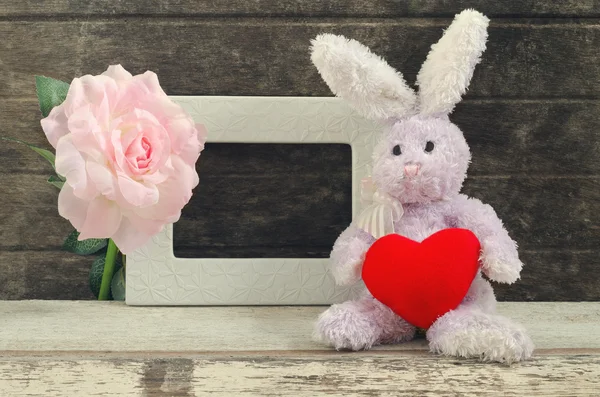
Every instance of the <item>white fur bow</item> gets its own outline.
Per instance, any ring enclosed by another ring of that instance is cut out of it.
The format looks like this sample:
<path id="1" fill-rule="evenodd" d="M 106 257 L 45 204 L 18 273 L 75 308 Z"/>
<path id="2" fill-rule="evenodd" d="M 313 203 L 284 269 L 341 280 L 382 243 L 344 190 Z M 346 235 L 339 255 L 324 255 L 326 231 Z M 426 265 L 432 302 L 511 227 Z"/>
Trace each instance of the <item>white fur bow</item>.
<path id="1" fill-rule="evenodd" d="M 361 202 L 364 208 L 355 221 L 355 225 L 377 239 L 389 234 L 394 233 L 394 222 L 400 219 L 404 213 L 403 208 L 400 202 L 394 198 L 378 189 L 370 177 L 361 180 Z"/>

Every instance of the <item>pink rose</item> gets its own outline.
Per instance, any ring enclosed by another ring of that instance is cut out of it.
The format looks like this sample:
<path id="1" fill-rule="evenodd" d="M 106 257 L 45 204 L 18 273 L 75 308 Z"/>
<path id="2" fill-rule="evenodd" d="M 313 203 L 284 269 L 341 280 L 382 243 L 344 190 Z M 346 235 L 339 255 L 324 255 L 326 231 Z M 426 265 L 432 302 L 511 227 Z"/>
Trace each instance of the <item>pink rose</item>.
<path id="1" fill-rule="evenodd" d="M 46 136 L 56 151 L 56 171 L 67 179 L 57 199 L 59 214 L 70 221 L 80 233 L 79 239 L 98 238 L 111 238 L 124 254 L 128 254 L 145 243 L 162 229 L 165 224 L 176 222 L 199 180 L 195 165 L 206 140 L 206 132 L 203 126 L 195 123 L 181 107 L 170 100 L 161 88 L 156 74 L 151 72 L 133 76 L 119 65 L 109 67 L 102 75 L 95 76 L 87 75 L 72 81 L 65 101 L 40 122 Z"/>

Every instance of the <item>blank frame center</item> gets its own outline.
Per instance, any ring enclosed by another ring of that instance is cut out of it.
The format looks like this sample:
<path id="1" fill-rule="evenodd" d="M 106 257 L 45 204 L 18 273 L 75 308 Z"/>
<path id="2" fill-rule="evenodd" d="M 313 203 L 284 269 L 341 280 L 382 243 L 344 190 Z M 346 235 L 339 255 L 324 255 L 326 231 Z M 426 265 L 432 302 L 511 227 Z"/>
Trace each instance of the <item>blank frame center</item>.
<path id="1" fill-rule="evenodd" d="M 352 222 L 352 152 L 350 144 L 282 144 L 252 143 L 208 143 L 197 164 L 197 170 L 201 181 L 190 201 L 183 211 L 181 218 L 174 226 L 174 257 L 187 258 L 327 258 L 336 238 Z"/>

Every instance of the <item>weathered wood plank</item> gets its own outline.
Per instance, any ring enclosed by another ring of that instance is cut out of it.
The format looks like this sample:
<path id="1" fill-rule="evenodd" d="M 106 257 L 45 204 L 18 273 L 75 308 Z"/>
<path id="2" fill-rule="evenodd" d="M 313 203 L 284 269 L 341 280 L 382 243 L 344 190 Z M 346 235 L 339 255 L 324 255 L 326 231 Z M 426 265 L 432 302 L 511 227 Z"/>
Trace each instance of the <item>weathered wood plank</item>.
<path id="1" fill-rule="evenodd" d="M 600 157 L 598 153 L 596 131 L 600 130 L 600 100 L 513 100 L 492 99 L 488 100 L 467 100 L 459 105 L 451 118 L 464 132 L 472 151 L 473 159 L 468 175 L 511 175 L 523 173 L 529 175 L 543 174 L 560 175 L 600 175 Z M 50 149 L 39 123 L 41 117 L 36 99 L 10 99 L 3 100 L 3 110 L 0 114 L 0 135 L 25 140 L 33 144 Z M 47 174 L 52 168 L 36 154 L 25 147 L 0 141 L 0 173 L 26 172 Z M 210 169 L 210 173 L 226 173 L 233 169 L 239 173 L 246 172 L 228 158 L 231 154 L 225 152 L 218 155 L 224 160 Z M 264 164 L 256 162 L 251 169 L 253 171 Z M 210 155 L 208 150 L 203 153 L 202 162 Z M 244 154 L 236 153 L 238 157 Z"/>
<path id="2" fill-rule="evenodd" d="M 600 362 L 599 303 L 501 303 L 498 310 L 527 327 L 538 349 L 532 360 L 510 366 L 479 363 L 475 361 L 440 357 L 429 354 L 424 340 L 393 346 L 378 347 L 369 352 L 350 353 L 336 352 L 310 340 L 312 323 L 324 307 L 189 307 L 185 308 L 131 307 L 115 302 L 0 301 L 0 316 L 11 320 L 0 328 L 0 395 L 14 396 L 95 395 L 114 396 L 189 395 L 298 395 L 303 392 L 310 396 L 349 393 L 356 395 L 460 395 L 483 395 L 487 389 L 507 395 L 595 395 L 600 385 Z M 128 335 L 122 339 L 114 335 Z"/>
<path id="3" fill-rule="evenodd" d="M 470 176 L 526 174 L 530 176 L 537 175 L 600 175 L 600 150 L 595 143 L 598 139 L 596 131 L 600 128 L 600 101 L 592 100 L 540 100 L 532 101 L 510 100 L 491 100 L 469 100 L 459 103 L 451 118 L 462 130 L 471 148 L 472 162 L 468 172 Z"/>
<path id="4" fill-rule="evenodd" d="M 0 208 L 0 249 L 17 250 L 54 250 L 59 248 L 66 237 L 73 229 L 69 222 L 58 215 L 57 201 L 59 190 L 46 182 L 47 175 L 11 174 L 3 175 L 4 185 L 11 188 L 3 189 L 0 195 L 4 203 Z M 31 161 L 45 161 L 40 158 Z M 49 176 L 51 172 L 50 165 L 46 163 L 50 169 Z"/>
<path id="5" fill-rule="evenodd" d="M 598 178 L 473 178 L 469 179 L 465 191 L 493 205 L 520 246 L 522 259 L 526 265 L 522 280 L 514 286 L 499 288 L 498 297 L 504 300 L 600 300 L 597 270 L 600 266 L 598 248 L 598 193 Z M 4 183 L 12 188 L 3 192 L 4 205 L 0 207 L 0 250 L 54 250 L 50 252 L 27 251 L 23 252 L 0 251 L 0 279 L 3 285 L 0 289 L 0 298 L 7 299 L 39 298 L 82 299 L 91 298 L 86 282 L 91 260 L 57 251 L 66 235 L 72 230 L 68 222 L 58 216 L 56 205 L 57 191 L 40 175 L 10 175 L 3 176 Z M 314 228 L 314 220 L 305 213 L 299 213 L 294 225 L 282 227 L 277 218 L 264 217 L 250 222 L 256 208 L 246 201 L 229 202 L 227 197 L 264 197 L 243 187 L 242 178 L 229 178 L 231 189 L 221 187 L 221 177 L 207 177 L 194 197 L 194 203 L 185 209 L 183 219 L 175 225 L 175 248 L 178 256 L 213 257 L 326 257 L 331 249 L 331 243 L 337 236 L 337 231 Z M 313 216 L 337 220 L 331 223 L 342 227 L 340 207 L 335 205 L 326 210 L 319 206 L 321 199 L 314 201 Z M 263 191 L 273 184 L 269 178 L 258 178 Z M 216 200 L 210 206 L 208 199 Z M 262 234 L 253 233 L 260 229 Z"/>
<path id="6" fill-rule="evenodd" d="M 299 396 L 353 395 L 358 396 L 480 396 L 494 394 L 506 396 L 547 396 L 551 395 L 596 396 L 600 385 L 600 356 L 589 355 L 544 356 L 529 362 L 509 367 L 435 357 L 419 356 L 362 354 L 333 356 L 312 355 L 287 358 L 274 356 L 180 358 L 174 357 L 154 357 L 99 359 L 79 356 L 69 360 L 60 357 L 40 358 L 0 358 L 0 394 L 7 396 L 165 396 Z"/>
<path id="7" fill-rule="evenodd" d="M 260 253 L 263 247 L 296 247 L 293 253 L 288 250 L 284 254 L 303 258 L 308 250 L 323 258 L 327 256 L 349 212 L 344 207 L 333 203 L 329 206 L 322 205 L 324 198 L 308 196 L 296 200 L 292 197 L 294 191 L 285 186 L 273 182 L 274 176 L 250 178 L 251 183 L 245 184 L 249 176 L 228 175 L 224 184 L 222 176 L 209 175 L 205 176 L 189 205 L 184 210 L 181 220 L 175 225 L 174 246 L 179 256 L 201 257 L 219 246 L 221 250 L 216 257 L 230 257 L 226 247 L 249 247 L 246 257 L 252 257 Z M 472 177 L 467 181 L 464 191 L 468 194 L 492 205 L 522 249 L 597 249 L 600 244 L 600 234 L 597 227 L 600 223 L 600 178 L 539 178 L 535 177 L 487 178 Z M 277 208 L 277 200 L 283 197 L 291 201 L 292 210 L 283 204 Z M 239 200 L 240 197 L 253 197 L 255 201 Z M 297 177 L 290 176 L 291 183 L 297 183 Z"/>
<path id="8" fill-rule="evenodd" d="M 10 300 L 29 299 L 95 299 L 88 284 L 90 268 L 94 258 L 74 255 L 66 252 L 56 251 L 0 251 L 0 299 Z"/>
<path id="9" fill-rule="evenodd" d="M 121 302 L 47 301 L 0 301 L 0 316 L 10 320 L 8 326 L 0 328 L 0 351 L 26 354 L 57 351 L 74 352 L 182 352 L 195 353 L 228 352 L 335 351 L 312 340 L 313 323 L 325 307 L 306 306 L 286 307 L 130 307 Z M 575 349 L 587 349 L 600 352 L 600 302 L 566 303 L 520 303 L 499 303 L 497 311 L 525 325 L 538 350 Z M 426 340 L 420 339 L 408 343 L 376 347 L 374 351 L 428 351 Z"/>
<path id="10" fill-rule="evenodd" d="M 296 246 L 300 248 L 293 257 L 303 256 L 302 247 L 309 246 L 320 247 L 325 250 L 321 256 L 326 257 L 330 250 L 331 244 L 337 236 L 337 227 L 343 227 L 344 207 L 333 205 L 329 208 L 321 207 L 322 198 L 308 197 L 295 203 L 295 218 L 285 217 L 283 207 L 281 214 L 273 207 L 272 191 L 280 191 L 283 196 L 287 195 L 285 186 L 273 185 L 269 178 L 252 178 L 253 184 L 243 185 L 248 176 L 227 176 L 228 185 L 221 184 L 223 178 L 207 174 L 189 205 L 185 208 L 181 219 L 175 226 L 175 250 L 189 251 L 218 247 L 258 247 L 250 256 L 260 251 L 260 247 L 273 247 Z M 570 248 L 575 249 L 596 249 L 600 244 L 600 237 L 597 227 L 600 222 L 600 178 L 555 178 L 521 177 L 499 178 L 472 177 L 467 181 L 464 192 L 492 205 L 522 249 Z M 265 202 L 265 206 L 255 207 L 237 197 L 252 197 Z M 333 222 L 324 224 L 337 226 L 329 228 L 312 227 L 318 218 Z M 224 250 L 219 256 L 227 257 L 228 253 Z M 256 185 L 260 185 L 262 190 L 257 190 Z"/>
<path id="11" fill-rule="evenodd" d="M 175 255 L 185 256 L 186 249 L 207 246 L 211 248 L 221 247 L 223 253 L 217 256 L 228 256 L 227 247 L 249 247 L 244 257 L 266 256 L 273 252 L 273 247 L 284 248 L 279 253 L 280 257 L 326 257 L 337 237 L 352 222 L 352 162 L 350 145 L 335 145 L 209 144 L 204 155 L 197 164 L 203 182 L 196 190 L 182 217 L 182 223 L 174 227 Z"/>
<path id="12" fill-rule="evenodd" d="M 600 268 L 600 252 L 596 249 L 584 251 L 574 251 L 567 248 L 563 250 L 520 250 L 520 257 L 524 265 L 520 280 L 513 285 L 499 284 L 493 284 L 498 301 L 600 301 L 600 279 L 597 275 Z"/>
<path id="13" fill-rule="evenodd" d="M 546 176 L 496 178 L 472 177 L 466 181 L 463 192 L 493 206 L 511 234 L 523 249 L 561 248 L 582 249 L 597 249 L 600 245 L 600 234 L 598 228 L 600 224 L 600 177 L 578 178 Z"/>
<path id="14" fill-rule="evenodd" d="M 240 0 L 212 1 L 178 0 L 161 1 L 160 5 L 147 1 L 125 2 L 107 2 L 100 0 L 94 0 L 80 4 L 71 0 L 53 0 L 41 2 L 32 0 L 5 0 L 0 6 L 0 16 L 15 18 L 22 16 L 91 16 L 96 15 L 112 17 L 119 16 L 210 16 L 353 16 L 388 17 L 423 16 L 451 16 L 466 8 L 474 8 L 490 16 L 535 16 L 546 17 L 579 16 L 591 17 L 600 15 L 600 7 L 594 0 L 574 1 L 566 1 L 559 4 L 551 0 L 539 1 L 513 1 L 491 2 L 484 0 L 452 0 L 443 2 L 432 0 L 414 2 L 410 1 L 384 0 L 343 0 L 302 2 L 290 0 L 283 0 L 272 2 Z"/>
<path id="15" fill-rule="evenodd" d="M 296 254 L 302 256 L 302 248 L 310 245 L 323 247 L 329 252 L 331 240 L 339 227 L 349 224 L 346 207 L 348 194 L 344 191 L 344 198 L 337 197 L 339 192 L 331 192 L 330 205 L 323 209 L 324 197 L 307 196 L 297 200 L 289 195 L 295 191 L 273 181 L 274 177 L 254 177 L 230 175 L 224 185 L 223 178 L 206 174 L 175 228 L 175 246 L 179 249 L 231 247 L 274 247 L 293 246 L 300 247 Z M 523 177 L 493 178 L 470 177 L 465 185 L 464 192 L 493 206 L 511 234 L 523 249 L 597 249 L 600 243 L 598 229 L 600 222 L 600 177 L 581 178 Z M 43 176 L 10 174 L 3 177 L 3 183 L 12 187 L 1 194 L 7 204 L 0 207 L 0 249 L 54 249 L 62 242 L 63 236 L 71 230 L 66 221 L 59 217 L 57 210 L 57 189 L 47 184 Z M 276 207 L 272 197 L 275 193 L 288 197 L 296 207 L 294 214 L 286 214 L 287 207 Z M 296 175 L 289 175 L 289 184 L 304 184 L 316 180 Z M 324 230 L 314 227 L 316 221 L 312 218 L 323 218 Z M 328 185 L 335 187 L 339 181 Z"/>
<path id="16" fill-rule="evenodd" d="M 158 73 L 165 89 L 170 95 L 331 95 L 310 62 L 308 52 L 309 40 L 322 32 L 340 33 L 362 41 L 402 71 L 410 82 L 414 82 L 416 75 L 432 44 L 438 40 L 448 21 L 444 19 L 427 19 L 389 20 L 373 22 L 342 19 L 303 21 L 258 18 L 254 19 L 175 20 L 147 19 L 66 21 L 0 22 L 0 53 L 4 53 L 0 73 L 6 76 L 0 90 L 0 96 L 32 98 L 34 93 L 33 74 L 43 74 L 70 81 L 73 77 L 88 73 L 95 74 L 104 71 L 108 64 L 120 63 L 136 74 L 149 69 Z M 600 25 L 588 22 L 573 24 L 529 24 L 511 20 L 491 23 L 488 48 L 475 73 L 468 97 L 597 97 L 600 93 L 600 65 L 596 56 L 600 41 Z"/>

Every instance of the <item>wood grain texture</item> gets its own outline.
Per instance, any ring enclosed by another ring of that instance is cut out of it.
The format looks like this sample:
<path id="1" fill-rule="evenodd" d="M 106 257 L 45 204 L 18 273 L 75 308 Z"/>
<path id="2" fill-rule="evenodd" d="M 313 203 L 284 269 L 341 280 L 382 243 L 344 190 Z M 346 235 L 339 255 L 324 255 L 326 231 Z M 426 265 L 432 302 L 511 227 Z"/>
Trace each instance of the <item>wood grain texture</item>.
<path id="1" fill-rule="evenodd" d="M 596 177 L 583 178 L 575 177 L 547 178 L 514 176 L 497 178 L 473 177 L 468 179 L 463 190 L 467 194 L 493 206 L 511 234 L 523 249 L 556 249 L 597 250 L 600 240 L 598 229 L 600 209 L 600 179 Z M 195 246 L 216 247 L 224 245 L 222 233 L 236 237 L 226 242 L 229 247 L 250 246 L 256 243 L 254 232 L 264 233 L 265 246 L 280 247 L 285 241 L 289 245 L 318 245 L 330 240 L 333 228 L 314 229 L 312 217 L 327 217 L 325 224 L 343 226 L 347 216 L 342 200 L 340 207 L 333 203 L 327 208 L 319 208 L 322 199 L 317 196 L 303 197 L 304 201 L 298 203 L 297 211 L 302 213 L 292 226 L 283 220 L 254 213 L 255 204 L 241 201 L 235 196 L 241 191 L 254 200 L 272 200 L 263 197 L 261 192 L 272 194 L 272 181 L 266 180 L 252 195 L 251 186 L 237 186 L 235 176 L 226 177 L 233 185 L 224 185 L 220 177 L 206 176 L 189 208 L 185 208 L 183 218 L 176 224 L 179 250 Z M 66 221 L 59 217 L 56 207 L 58 190 L 46 183 L 42 175 L 10 175 L 4 177 L 5 183 L 15 187 L 3 193 L 8 205 L 0 206 L 0 247 L 7 249 L 56 249 L 62 244 L 63 236 L 72 230 Z M 289 184 L 306 183 L 304 174 L 289 176 Z M 288 187 L 275 185 L 282 194 L 289 194 Z M 254 216 L 261 216 L 260 224 L 256 224 Z M 209 224 L 215 222 L 228 224 L 215 226 Z M 306 233 L 303 229 L 313 229 L 311 233 Z M 216 197 L 219 202 L 210 201 Z"/>
<path id="2" fill-rule="evenodd" d="M 487 395 L 491 392 L 508 396 L 537 395 L 596 395 L 600 382 L 600 303 L 505 303 L 499 305 L 499 312 L 520 322 L 528 329 L 537 349 L 532 360 L 510 366 L 435 356 L 429 353 L 424 339 L 403 344 L 377 347 L 367 352 L 337 352 L 311 340 L 312 323 L 325 307 L 131 307 L 118 302 L 0 301 L 0 316 L 10 319 L 0 330 L 0 396 L 163 396 L 237 395 L 260 396 L 283 395 L 321 395 L 406 396 L 425 395 L 438 396 Z"/>
<path id="3" fill-rule="evenodd" d="M 25 355 L 44 352 L 135 352 L 210 353 L 271 352 L 282 351 L 286 352 L 317 351 L 335 353 L 335 350 L 312 340 L 313 324 L 326 307 L 318 306 L 271 307 L 132 307 L 119 302 L 53 301 L 0 301 L 0 316 L 10 320 L 5 327 L 0 327 L 0 352 L 11 352 Z M 567 303 L 541 302 L 498 303 L 498 312 L 522 324 L 527 329 L 539 352 L 544 354 L 560 349 L 586 349 L 590 352 L 600 352 L 600 302 Z M 375 352 L 428 352 L 428 346 L 423 338 L 406 343 L 374 347 Z"/>
<path id="4" fill-rule="evenodd" d="M 309 252 L 316 257 L 328 257 L 332 244 L 342 230 L 350 224 L 347 220 L 348 208 L 316 195 L 300 196 L 302 200 L 296 201 L 292 195 L 296 191 L 285 184 L 281 185 L 274 184 L 275 175 L 267 178 L 253 177 L 251 183 L 244 187 L 241 180 L 248 177 L 208 175 L 204 178 L 202 185 L 176 225 L 174 246 L 179 255 L 185 257 L 202 257 L 206 255 L 221 257 L 231 257 L 227 249 L 246 247 L 245 257 L 262 256 L 265 247 L 289 248 L 280 253 L 294 257 L 305 257 Z M 568 178 L 510 177 L 495 178 L 471 177 L 465 184 L 464 192 L 493 206 L 522 250 L 559 249 L 598 250 L 600 243 L 600 178 Z M 274 207 L 278 197 L 285 197 L 294 208 Z M 238 194 L 242 197 L 254 197 L 254 201 L 265 201 L 264 205 L 240 200 Z M 300 177 L 290 175 L 288 182 L 293 185 L 302 182 Z M 328 194 L 340 193 L 333 188 Z M 275 189 L 280 195 L 274 198 Z M 262 186 L 258 191 L 255 184 Z"/>
<path id="5" fill-rule="evenodd" d="M 511 285 L 493 283 L 494 290 L 498 300 L 507 301 L 599 301 L 600 297 L 598 290 L 599 281 L 596 275 L 600 266 L 600 255 L 597 249 L 582 250 L 578 251 L 567 248 L 560 250 L 520 250 L 520 258 L 524 264 L 524 268 L 521 274 L 521 279 Z"/>
<path id="6" fill-rule="evenodd" d="M 0 395 L 5 396 L 159 396 L 240 395 L 259 396 L 282 395 L 317 395 L 412 396 L 426 394 L 431 396 L 486 395 L 491 392 L 509 396 L 536 395 L 596 395 L 600 382 L 600 303 L 506 303 L 498 305 L 500 313 L 521 322 L 529 331 L 538 348 L 532 360 L 510 366 L 480 363 L 476 361 L 441 357 L 430 354 L 424 339 L 403 344 L 377 347 L 367 352 L 337 352 L 311 340 L 312 323 L 325 307 L 132 307 L 116 302 L 0 301 L 0 317 L 10 319 L 0 330 Z"/>
<path id="7" fill-rule="evenodd" d="M 471 148 L 473 157 L 468 175 L 512 175 L 516 174 L 569 176 L 576 175 L 600 175 L 600 150 L 597 132 L 600 128 L 600 100 L 562 100 L 474 99 L 461 102 L 450 117 L 463 131 Z M 0 135 L 24 140 L 41 147 L 51 149 L 40 126 L 41 116 L 36 99 L 22 99 L 8 98 L 3 101 L 3 110 L 0 114 Z M 40 173 L 49 174 L 51 167 L 35 153 L 21 145 L 0 142 L 0 173 Z M 210 173 L 232 166 L 232 160 L 223 152 L 223 162 L 212 169 Z"/>
<path id="8" fill-rule="evenodd" d="M 560 355 L 540 357 L 531 362 L 507 367 L 423 356 L 365 354 L 332 356 L 306 355 L 291 358 L 274 356 L 224 357 L 203 356 L 199 358 L 155 357 L 97 359 L 85 355 L 65 359 L 59 356 L 44 358 L 0 358 L 0 394 L 7 396 L 120 396 L 224 396 L 345 396 L 476 396 L 491 395 L 514 396 L 596 396 L 600 385 L 600 357 L 593 355 Z"/>
<path id="9" fill-rule="evenodd" d="M 474 8 L 490 16 L 552 17 L 575 16 L 595 17 L 600 15 L 596 1 L 590 0 L 570 0 L 557 3 L 550 0 L 542 1 L 512 1 L 492 2 L 485 0 L 448 0 L 444 1 L 432 0 L 414 1 L 392 0 L 357 0 L 305 1 L 281 0 L 274 2 L 255 0 L 227 0 L 213 1 L 175 0 L 161 1 L 160 6 L 150 0 L 131 2 L 109 2 L 98 0 L 84 2 L 76 0 L 52 0 L 41 2 L 33 0 L 5 0 L 0 6 L 0 16 L 15 18 L 26 16 L 43 16 L 47 17 L 64 16 L 166 16 L 207 17 L 230 16 L 235 17 L 258 16 L 287 16 L 308 17 L 323 16 L 392 17 L 421 16 L 436 17 L 441 16 L 450 17 L 466 8 Z"/>
<path id="10" fill-rule="evenodd" d="M 120 63 L 134 74 L 150 69 L 158 73 L 165 91 L 171 95 L 293 95 L 308 96 L 331 95 L 329 90 L 310 62 L 308 52 L 310 40 L 322 32 L 340 33 L 363 42 L 401 71 L 412 84 L 432 44 L 438 40 L 449 21 L 437 19 L 388 20 L 375 22 L 338 18 L 327 20 L 295 20 L 262 18 L 201 20 L 178 19 L 172 20 L 135 18 L 124 20 L 57 21 L 0 21 L 0 53 L 4 54 L 0 68 L 6 83 L 0 86 L 0 96 L 33 98 L 34 94 L 33 74 L 42 74 L 68 81 L 85 73 L 97 74 L 105 70 L 108 64 Z M 581 22 L 576 24 L 528 23 L 517 19 L 492 23 L 489 32 L 489 41 L 482 62 L 477 68 L 467 97 L 515 97 L 522 98 L 551 97 L 597 97 L 600 92 L 600 65 L 596 57 L 600 39 L 600 26 L 594 22 Z"/>
<path id="11" fill-rule="evenodd" d="M 495 210 L 522 249 L 568 248 L 575 249 L 597 249 L 600 245 L 599 220 L 600 200 L 600 177 L 582 178 L 532 176 L 534 177 L 506 177 L 498 178 L 474 177 L 467 179 L 462 192 L 493 206 Z"/>
<path id="12" fill-rule="evenodd" d="M 86 73 L 99 74 L 108 64 L 121 63 L 135 74 L 149 69 L 158 73 L 163 86 L 170 95 L 210 95 L 327 96 L 331 94 L 308 59 L 309 40 L 322 31 L 340 33 L 362 41 L 403 72 L 411 85 L 432 43 L 436 42 L 454 14 L 469 6 L 492 16 L 488 48 L 475 73 L 470 91 L 451 117 L 465 132 L 474 156 L 464 191 L 493 205 L 520 246 L 525 267 L 522 280 L 515 285 L 497 287 L 500 300 L 600 300 L 599 263 L 600 149 L 597 131 L 600 127 L 600 63 L 596 54 L 600 44 L 600 6 L 597 1 L 435 1 L 359 0 L 317 2 L 239 0 L 207 1 L 180 0 L 125 2 L 62 0 L 7 0 L 0 3 L 0 64 L 2 108 L 0 112 L 0 135 L 20 138 L 48 148 L 39 125 L 40 116 L 35 98 L 33 74 L 41 74 L 67 80 Z M 56 213 L 56 191 L 44 182 L 51 168 L 29 149 L 0 142 L 0 172 L 4 187 L 0 191 L 0 298 L 92 298 L 87 287 L 87 259 L 56 251 L 72 227 Z M 297 209 L 312 209 L 323 218 L 313 234 L 305 216 L 297 219 L 296 229 L 282 234 L 275 218 L 266 223 L 259 206 L 246 205 L 232 211 L 223 200 L 210 208 L 223 223 L 217 227 L 200 218 L 209 208 L 200 203 L 176 227 L 176 244 L 181 255 L 232 256 L 325 256 L 338 229 L 345 220 L 341 207 L 350 197 L 333 197 L 332 192 L 342 185 L 337 174 L 326 187 L 323 174 L 311 174 L 306 167 L 312 163 L 308 151 L 301 153 L 287 193 L 292 194 L 312 178 L 329 194 L 329 205 L 320 205 L 318 196 L 308 196 Z M 257 176 L 269 163 L 231 149 L 219 152 L 219 161 L 202 167 L 215 177 L 204 176 L 197 200 L 237 191 L 270 205 L 263 194 L 277 190 L 282 182 L 268 183 L 276 170 L 264 169 L 262 182 L 242 185 L 242 169 L 235 170 L 236 158 Z M 247 220 L 242 234 L 231 232 L 240 215 Z M 216 181 L 216 169 L 228 173 L 222 181 Z M 177 232 L 195 241 L 181 244 Z M 264 234 L 259 247 L 252 231 Z M 223 233 L 236 238 L 223 239 Z"/>
<path id="13" fill-rule="evenodd" d="M 352 153 L 349 145 L 323 145 L 307 144 L 303 145 L 237 144 L 208 144 L 197 165 L 202 181 L 174 229 L 174 251 L 176 256 L 187 257 L 219 257 L 232 256 L 227 247 L 245 247 L 243 257 L 270 257 L 274 247 L 280 248 L 278 257 L 327 257 L 336 238 L 352 222 Z M 201 247 L 209 248 L 202 252 Z"/>
<path id="14" fill-rule="evenodd" d="M 67 253 L 63 251 L 12 251 L 0 250 L 0 299 L 13 300 L 42 298 L 63 299 L 95 299 L 88 284 L 90 270 L 94 257 L 85 257 Z"/>
<path id="15" fill-rule="evenodd" d="M 522 274 L 523 279 L 514 286 L 498 286 L 498 297 L 502 300 L 600 300 L 597 271 L 600 266 L 598 220 L 600 203 L 598 178 L 563 178 L 515 177 L 501 178 L 471 177 L 467 182 L 464 191 L 493 206 L 520 247 L 521 257 L 526 266 Z M 79 299 L 92 298 L 86 285 L 90 260 L 59 251 L 64 238 L 72 229 L 69 223 L 58 215 L 56 206 L 57 190 L 46 183 L 43 175 L 10 174 L 3 177 L 5 183 L 13 187 L 2 194 L 6 202 L 0 209 L 0 262 L 7 265 L 0 267 L 0 278 L 5 285 L 0 290 L 0 298 L 7 299 L 46 297 Z M 220 185 L 223 178 L 205 177 L 191 206 L 185 209 L 183 217 L 175 226 L 175 248 L 179 257 L 242 257 L 255 256 L 278 257 L 326 257 L 332 247 L 325 243 L 336 239 L 336 230 L 313 228 L 314 222 L 307 213 L 299 214 L 293 227 L 277 218 L 263 217 L 254 223 L 253 206 L 243 201 L 229 202 L 222 199 L 207 207 L 206 197 L 237 197 L 240 188 L 235 184 L 226 189 Z M 343 227 L 344 207 L 319 208 L 320 199 L 313 199 L 300 205 L 311 207 L 313 216 L 326 218 L 330 227 Z M 289 177 L 291 183 L 303 179 L 302 174 Z M 270 180 L 259 185 L 264 189 L 270 185 Z"/>

